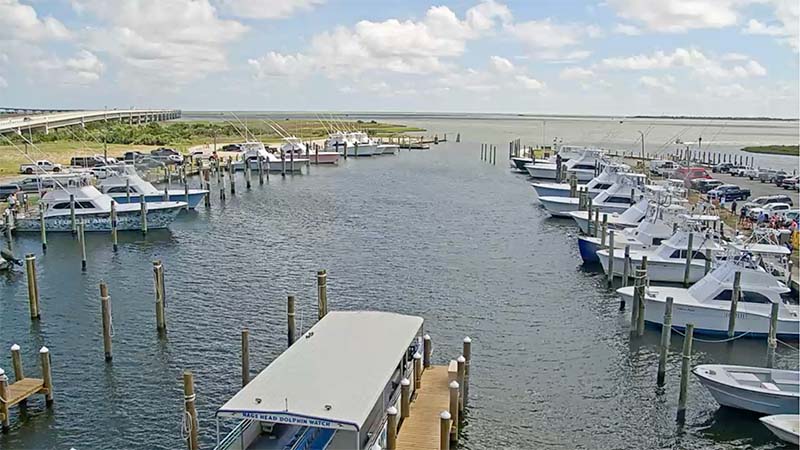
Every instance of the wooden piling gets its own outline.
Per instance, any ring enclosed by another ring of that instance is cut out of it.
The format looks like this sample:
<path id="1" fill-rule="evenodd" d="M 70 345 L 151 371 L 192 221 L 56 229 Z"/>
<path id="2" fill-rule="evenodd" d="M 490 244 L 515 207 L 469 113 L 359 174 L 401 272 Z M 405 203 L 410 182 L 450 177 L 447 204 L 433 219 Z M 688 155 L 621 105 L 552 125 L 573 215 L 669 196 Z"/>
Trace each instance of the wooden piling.
<path id="1" fill-rule="evenodd" d="M 291 151 L 289 155 L 290 159 L 290 174 L 292 174 L 293 175 L 295 170 L 294 157 L 294 151 Z"/>
<path id="2" fill-rule="evenodd" d="M 141 228 L 142 234 L 146 235 L 148 230 L 147 221 L 147 207 L 146 198 L 144 194 L 140 194 L 140 206 L 141 224 Z"/>
<path id="3" fill-rule="evenodd" d="M 79 242 L 81 249 L 81 270 L 86 271 L 87 266 L 87 262 L 85 240 L 85 225 L 83 220 L 79 223 L 78 232 L 79 230 L 78 236 Z"/>
<path id="4" fill-rule="evenodd" d="M 694 328 L 694 324 L 686 324 L 686 326 L 683 347 L 681 371 L 680 385 L 678 407 L 677 415 L 679 421 L 683 422 L 685 418 L 685 414 L 688 391 L 689 373 L 690 372 L 691 360 L 692 344 Z"/>
<path id="5" fill-rule="evenodd" d="M 41 239 L 41 243 L 43 252 L 46 252 L 47 248 L 46 221 L 45 223 L 45 210 L 46 208 L 44 203 L 38 203 L 39 211 L 40 231 Z"/>
<path id="6" fill-rule="evenodd" d="M 663 386 L 665 378 L 665 374 L 667 358 L 670 345 L 672 317 L 673 297 L 670 296 L 666 298 L 665 308 L 661 332 L 660 349 L 657 376 L 657 386 Z"/>
<path id="7" fill-rule="evenodd" d="M 780 304 L 778 303 L 771 303 L 771 311 L 769 331 L 767 343 L 767 355 L 766 368 L 773 368 L 775 360 L 775 353 L 777 346 L 777 334 L 778 320 Z"/>
<path id="8" fill-rule="evenodd" d="M 112 326 L 111 303 L 107 285 L 105 282 L 101 281 L 99 285 L 101 301 L 102 324 L 102 328 L 104 352 L 105 361 L 111 361 L 113 357 L 112 354 Z"/>
<path id="9" fill-rule="evenodd" d="M 430 335 L 425 334 L 423 338 L 423 365 L 427 370 L 431 365 L 432 343 Z"/>
<path id="10" fill-rule="evenodd" d="M 451 418 L 451 414 L 447 411 L 442 411 L 440 414 L 440 443 L 439 450 L 450 450 L 450 436 Z"/>
<path id="11" fill-rule="evenodd" d="M 5 374 L 4 370 L 0 367 L 0 413 L 2 434 L 6 434 L 10 429 L 10 422 L 9 405 L 5 399 L 9 399 L 10 397 L 8 378 Z M 449 441 L 449 434 L 448 439 Z"/>
<path id="12" fill-rule="evenodd" d="M 407 419 L 410 415 L 410 381 L 406 378 L 401 379 L 401 419 Z"/>
<path id="13" fill-rule="evenodd" d="M 603 213 L 602 218 L 602 225 L 600 230 L 601 248 L 605 248 L 606 242 L 607 227 L 608 217 L 607 213 Z M 613 277 L 613 271 L 610 276 Z M 613 256 L 613 254 L 610 255 Z"/>
<path id="14" fill-rule="evenodd" d="M 117 220 L 116 201 L 112 200 L 111 202 L 110 209 L 111 232 L 112 240 L 112 248 L 115 253 L 118 249 L 118 239 Z"/>
<path id="15" fill-rule="evenodd" d="M 325 269 L 317 271 L 318 302 L 318 319 L 322 319 L 326 315 L 328 311 L 327 296 L 327 273 Z"/>
<path id="16" fill-rule="evenodd" d="M 631 309 L 631 318 L 630 327 L 631 331 L 635 331 L 638 323 L 639 303 L 642 300 L 639 298 L 640 292 L 639 288 L 640 280 L 638 276 L 638 270 L 635 270 L 633 280 L 633 295 Z"/>
<path id="17" fill-rule="evenodd" d="M 741 272 L 737 271 L 734 276 L 733 289 L 731 299 L 727 336 L 730 338 L 735 335 L 735 328 L 738 305 L 741 295 Z"/>
<path id="18" fill-rule="evenodd" d="M 398 411 L 393 405 L 386 410 L 387 416 L 387 437 L 386 441 L 387 445 L 387 450 L 396 450 L 397 446 L 398 413 Z"/>
<path id="19" fill-rule="evenodd" d="M 415 390 L 419 389 L 421 388 L 422 374 L 423 373 L 422 366 L 422 356 L 418 351 L 412 356 L 413 362 L 413 369 L 415 386 Z"/>
<path id="20" fill-rule="evenodd" d="M 460 415 L 459 396 L 459 383 L 455 380 L 449 383 L 449 412 L 452 419 L 452 425 L 450 431 L 450 440 L 457 443 L 458 437 L 459 419 Z"/>
<path id="21" fill-rule="evenodd" d="M 160 260 L 153 261 L 154 280 L 155 290 L 155 304 L 157 329 L 160 333 L 166 331 L 165 314 L 165 297 L 163 275 L 163 266 Z"/>
<path id="22" fill-rule="evenodd" d="M 712 265 L 712 252 L 710 248 L 707 248 L 705 254 L 705 261 L 704 274 L 706 275 L 711 271 Z"/>
<path id="23" fill-rule="evenodd" d="M 236 194 L 236 185 L 235 181 L 236 177 L 235 176 L 236 174 L 233 165 L 232 159 L 228 159 L 228 169 L 230 180 L 230 192 L 232 196 Z M 246 165 L 246 160 L 245 163 Z"/>
<path id="24" fill-rule="evenodd" d="M 29 305 L 30 316 L 33 321 L 40 318 L 38 285 L 35 266 L 36 256 L 32 254 L 27 254 L 25 257 L 27 282 Z"/>
<path id="25" fill-rule="evenodd" d="M 241 367 L 242 387 L 246 386 L 250 380 L 250 360 L 249 353 L 249 330 L 246 328 L 241 331 Z"/>
<path id="26" fill-rule="evenodd" d="M 624 287 L 628 286 L 630 274 L 631 261 L 630 258 L 630 245 L 626 245 L 624 249 L 623 275 L 622 286 Z M 622 305 L 624 308 L 624 301 Z"/>
<path id="27" fill-rule="evenodd" d="M 189 204 L 189 192 L 188 183 L 184 177 L 183 188 L 184 186 L 184 201 L 186 204 L 183 208 L 187 211 L 190 209 Z"/>
<path id="28" fill-rule="evenodd" d="M 193 375 L 191 371 L 183 371 L 184 398 L 185 415 L 184 422 L 184 430 L 187 435 L 187 442 L 189 450 L 199 450 L 198 433 L 198 427 L 197 415 L 195 405 L 195 401 L 196 397 L 194 391 Z"/>
<path id="29" fill-rule="evenodd" d="M 465 359 L 464 372 L 464 376 L 463 383 L 461 388 L 463 400 L 463 404 L 465 407 L 468 405 L 470 373 L 471 357 L 471 338 L 468 336 L 463 339 L 462 354 Z"/>
<path id="30" fill-rule="evenodd" d="M 693 253 L 693 249 L 694 233 L 690 232 L 688 236 L 688 247 L 687 251 L 683 282 L 684 287 L 689 287 L 689 282 L 691 267 Z"/>
<path id="31" fill-rule="evenodd" d="M 594 232 L 594 237 L 598 237 L 600 221 L 600 208 L 596 207 L 594 211 L 594 224 L 593 228 Z"/>
<path id="32" fill-rule="evenodd" d="M 615 233 L 613 229 L 609 233 L 609 247 L 608 245 L 609 258 L 607 278 L 607 287 L 612 289 L 613 285 L 614 273 L 614 268 L 615 250 L 614 243 Z M 603 236 L 605 236 L 605 222 L 604 224 Z M 604 223 L 607 216 L 604 214 Z"/>
<path id="33" fill-rule="evenodd" d="M 246 189 L 249 190 L 251 189 L 251 184 L 252 172 L 251 163 L 248 159 L 244 161 L 245 167 L 245 173 L 244 171 L 245 177 Z"/>
<path id="34" fill-rule="evenodd" d="M 282 149 L 281 152 L 281 176 L 285 178 L 286 172 L 286 164 L 285 153 Z M 357 155 L 357 144 L 356 146 L 356 157 Z"/>
<path id="35" fill-rule="evenodd" d="M 295 315 L 296 313 L 295 298 L 293 295 L 289 295 L 287 299 L 287 348 L 291 346 L 295 342 L 296 338 L 296 326 Z"/>
<path id="36" fill-rule="evenodd" d="M 77 230 L 76 214 L 75 203 L 75 198 L 74 194 L 70 194 L 69 198 L 70 208 L 71 231 L 73 236 L 76 234 Z"/>
<path id="37" fill-rule="evenodd" d="M 457 359 L 457 376 L 456 381 L 458 381 L 459 386 L 464 386 L 465 370 L 465 366 L 466 360 L 464 356 L 460 355 Z M 464 404 L 463 403 L 463 396 L 459 395 L 459 410 L 463 409 Z"/>
<path id="38" fill-rule="evenodd" d="M 259 185 L 263 186 L 264 182 L 264 173 L 263 160 L 263 156 L 259 154 L 257 158 L 258 160 L 258 167 Z"/>
<path id="39" fill-rule="evenodd" d="M 10 348 L 12 360 L 12 365 L 14 373 L 15 381 L 19 381 L 25 378 L 22 363 L 21 355 L 20 350 L 20 346 L 14 343 Z"/>
<path id="40" fill-rule="evenodd" d="M 640 280 L 638 286 L 639 292 L 638 299 L 639 297 L 638 307 L 636 331 L 637 336 L 642 336 L 644 332 L 645 316 L 647 273 L 646 269 L 639 269 L 637 272 L 637 276 Z"/>

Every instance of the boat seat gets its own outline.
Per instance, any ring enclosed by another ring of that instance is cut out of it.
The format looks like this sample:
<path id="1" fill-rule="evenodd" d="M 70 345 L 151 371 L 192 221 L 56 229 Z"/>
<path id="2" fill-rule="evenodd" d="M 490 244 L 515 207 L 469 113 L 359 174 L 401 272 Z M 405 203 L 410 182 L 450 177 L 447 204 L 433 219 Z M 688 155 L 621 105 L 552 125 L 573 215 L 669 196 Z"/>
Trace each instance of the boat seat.
<path id="1" fill-rule="evenodd" d="M 780 389 L 774 384 L 770 382 L 762 382 L 761 385 L 762 388 L 765 389 L 773 391 L 780 391 Z"/>

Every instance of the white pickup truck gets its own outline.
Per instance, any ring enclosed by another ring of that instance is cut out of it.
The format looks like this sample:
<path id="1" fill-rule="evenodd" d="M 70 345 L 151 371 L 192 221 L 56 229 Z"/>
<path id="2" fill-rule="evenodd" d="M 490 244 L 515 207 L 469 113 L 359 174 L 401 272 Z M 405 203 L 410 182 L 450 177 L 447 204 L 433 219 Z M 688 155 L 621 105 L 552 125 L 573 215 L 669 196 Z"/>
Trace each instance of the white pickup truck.
<path id="1" fill-rule="evenodd" d="M 32 164 L 22 164 L 19 169 L 20 173 L 27 174 L 31 174 L 43 172 L 61 172 L 62 168 L 61 164 L 55 164 L 47 160 L 39 160 Z"/>

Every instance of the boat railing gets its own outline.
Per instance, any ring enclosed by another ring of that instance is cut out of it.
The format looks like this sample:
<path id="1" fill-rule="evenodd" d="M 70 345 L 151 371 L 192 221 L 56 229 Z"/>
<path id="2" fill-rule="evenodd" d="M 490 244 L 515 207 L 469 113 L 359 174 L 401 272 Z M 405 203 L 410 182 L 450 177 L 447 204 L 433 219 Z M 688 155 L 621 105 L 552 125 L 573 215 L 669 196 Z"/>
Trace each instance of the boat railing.
<path id="1" fill-rule="evenodd" d="M 243 433 L 252 426 L 257 426 L 258 422 L 254 420 L 246 419 L 239 422 L 219 443 L 215 448 L 215 450 L 244 450 Z M 238 443 L 238 447 L 234 445 Z"/>

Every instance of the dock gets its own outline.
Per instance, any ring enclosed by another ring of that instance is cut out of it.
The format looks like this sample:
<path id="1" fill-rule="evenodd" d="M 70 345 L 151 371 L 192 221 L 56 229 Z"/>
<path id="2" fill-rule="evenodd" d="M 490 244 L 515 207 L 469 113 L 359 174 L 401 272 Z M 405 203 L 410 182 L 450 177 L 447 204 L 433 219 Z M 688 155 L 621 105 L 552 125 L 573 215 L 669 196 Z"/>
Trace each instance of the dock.
<path id="1" fill-rule="evenodd" d="M 397 450 L 440 450 L 440 413 L 449 409 L 449 379 L 447 366 L 431 366 L 423 371 L 421 387 L 410 407 L 410 416 L 401 423 L 397 438 Z"/>

